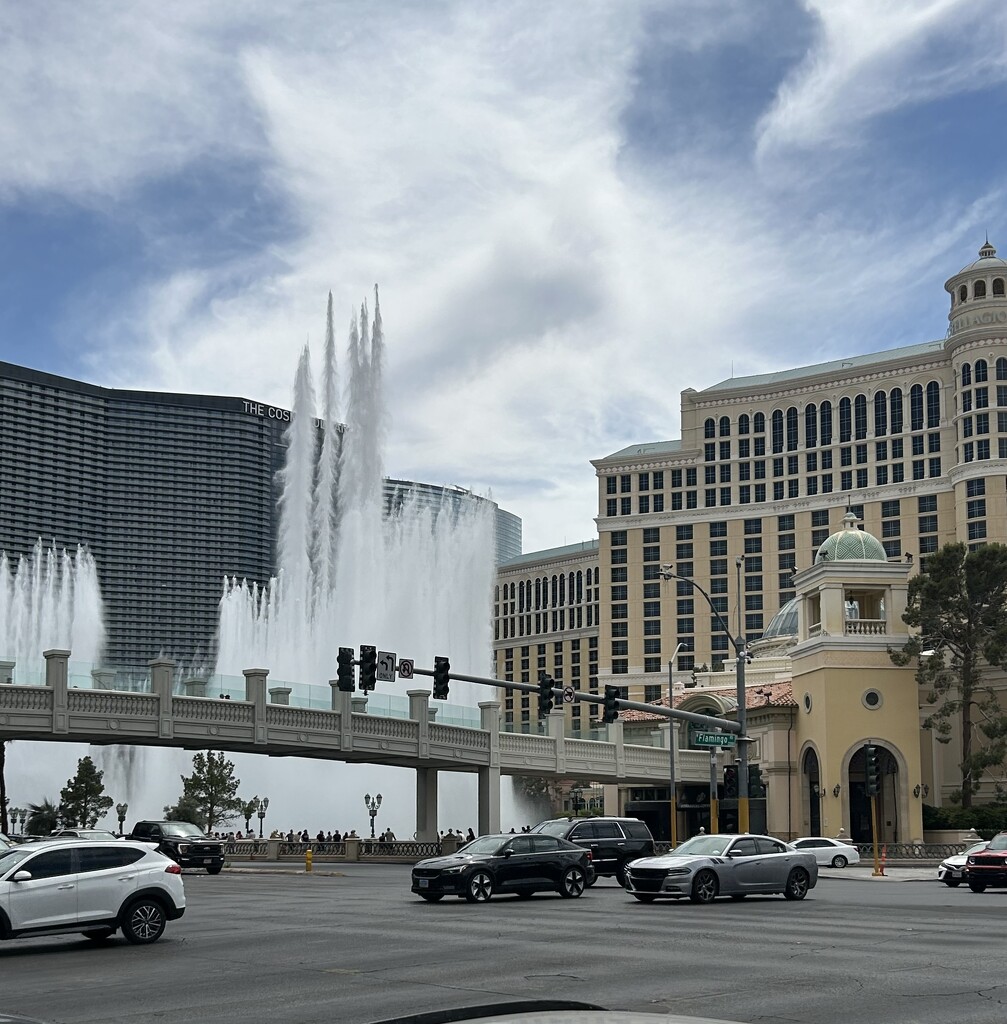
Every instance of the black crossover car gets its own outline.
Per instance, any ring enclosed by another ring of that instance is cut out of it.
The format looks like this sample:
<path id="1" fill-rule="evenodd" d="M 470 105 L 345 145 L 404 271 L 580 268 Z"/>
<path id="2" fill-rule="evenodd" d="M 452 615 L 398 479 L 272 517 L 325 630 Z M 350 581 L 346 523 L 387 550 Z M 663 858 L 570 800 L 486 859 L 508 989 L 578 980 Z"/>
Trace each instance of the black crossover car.
<path id="1" fill-rule="evenodd" d="M 544 821 L 533 827 L 532 834 L 544 834 L 561 837 L 591 852 L 592 866 L 597 876 L 616 877 L 620 884 L 625 884 L 625 865 L 636 858 L 653 856 L 655 851 L 653 836 L 645 822 L 635 818 L 615 817 L 602 817 L 586 818 L 570 817 Z"/>
<path id="2" fill-rule="evenodd" d="M 593 879 L 589 852 L 554 835 L 502 834 L 480 837 L 458 850 L 455 854 L 420 861 L 413 867 L 411 890 L 429 903 L 439 901 L 446 895 L 462 897 L 471 902 L 485 902 L 495 893 L 514 893 L 524 898 L 540 891 L 555 891 L 565 898 L 577 898 Z"/>

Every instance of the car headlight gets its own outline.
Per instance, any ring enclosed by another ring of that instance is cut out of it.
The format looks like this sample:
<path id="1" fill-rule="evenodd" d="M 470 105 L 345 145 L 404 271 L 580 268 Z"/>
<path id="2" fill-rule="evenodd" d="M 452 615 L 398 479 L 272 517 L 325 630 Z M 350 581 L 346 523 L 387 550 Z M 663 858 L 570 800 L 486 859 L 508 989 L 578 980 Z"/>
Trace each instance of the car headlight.
<path id="1" fill-rule="evenodd" d="M 967 862 L 970 866 L 971 865 L 975 863 L 975 861 L 974 857 L 970 856 L 969 855 Z"/>
<path id="2" fill-rule="evenodd" d="M 666 873 L 670 876 L 673 875 L 686 875 L 690 874 L 690 869 L 686 868 L 669 868 Z"/>
<path id="3" fill-rule="evenodd" d="M 456 874 L 460 873 L 464 870 L 464 866 L 459 866 L 442 869 L 441 874 Z"/>
<path id="4" fill-rule="evenodd" d="M 189 844 L 183 843 L 178 845 L 178 850 L 179 854 L 183 854 L 187 852 L 189 848 Z"/>

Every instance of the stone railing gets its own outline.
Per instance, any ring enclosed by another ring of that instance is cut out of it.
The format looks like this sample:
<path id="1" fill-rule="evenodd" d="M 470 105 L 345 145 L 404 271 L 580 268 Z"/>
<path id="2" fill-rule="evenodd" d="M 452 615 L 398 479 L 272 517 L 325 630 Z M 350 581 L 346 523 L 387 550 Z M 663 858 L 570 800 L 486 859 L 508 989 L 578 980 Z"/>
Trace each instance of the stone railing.
<path id="1" fill-rule="evenodd" d="M 52 690 L 47 687 L 11 686 L 2 687 L 3 705 L 7 710 L 26 711 L 42 711 L 51 712 L 53 704 Z"/>
<path id="2" fill-rule="evenodd" d="M 883 619 L 846 619 L 844 625 L 844 631 L 845 635 L 884 635 L 888 632 L 887 621 Z"/>
<path id="3" fill-rule="evenodd" d="M 220 723 L 250 725 L 254 719 L 254 707 L 252 703 L 243 701 L 214 699 L 194 697 L 173 697 L 171 703 L 172 718 L 196 722 L 210 721 Z"/>
<path id="4" fill-rule="evenodd" d="M 500 748 L 502 752 L 507 754 L 548 758 L 552 756 L 555 750 L 555 739 L 546 736 L 518 733 L 500 733 Z"/>
<path id="5" fill-rule="evenodd" d="M 157 715 L 159 710 L 159 701 L 156 695 L 118 691 L 85 690 L 70 689 L 67 695 L 67 708 L 70 713 L 86 713 L 127 717 L 152 717 Z"/>
<path id="6" fill-rule="evenodd" d="M 269 704 L 267 708 L 267 725 L 284 728 L 328 732 L 337 731 L 340 727 L 340 713 L 332 711 L 284 706 Z"/>
<path id="7" fill-rule="evenodd" d="M 962 854 L 970 843 L 944 843 L 936 844 L 914 843 L 888 843 L 878 842 L 879 857 L 883 855 L 887 863 L 898 862 L 910 862 L 920 864 L 938 864 L 945 858 Z M 873 844 L 853 844 L 863 860 L 873 860 L 874 850 Z"/>
<path id="8" fill-rule="evenodd" d="M 370 858 L 393 857 L 397 858 L 408 857 L 418 860 L 428 857 L 434 857 L 440 854 L 441 846 L 439 842 L 399 841 L 382 842 L 378 840 L 365 839 L 360 842 L 360 858 Z"/>
<path id="9" fill-rule="evenodd" d="M 453 746 L 473 750 L 487 750 L 489 746 L 489 734 L 479 730 L 463 727 L 431 723 L 429 727 L 429 738 L 431 743 Z"/>
<path id="10" fill-rule="evenodd" d="M 631 746 L 627 745 L 624 749 L 627 767 L 643 767 L 656 768 L 669 767 L 669 748 Z"/>

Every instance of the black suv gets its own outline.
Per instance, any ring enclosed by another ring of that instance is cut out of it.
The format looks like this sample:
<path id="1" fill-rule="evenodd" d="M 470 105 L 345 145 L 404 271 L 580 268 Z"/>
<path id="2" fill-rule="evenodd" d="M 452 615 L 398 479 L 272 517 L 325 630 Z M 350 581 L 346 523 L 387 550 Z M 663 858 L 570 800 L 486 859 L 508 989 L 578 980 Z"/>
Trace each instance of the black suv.
<path id="1" fill-rule="evenodd" d="M 127 839 L 145 842 L 156 842 L 158 851 L 174 860 L 182 867 L 204 867 L 209 874 L 218 874 L 224 865 L 224 846 L 222 842 L 208 838 L 197 825 L 181 821 L 142 821 L 136 823 Z"/>
<path id="2" fill-rule="evenodd" d="M 636 858 L 653 856 L 655 852 L 653 837 L 647 825 L 637 818 L 601 817 L 587 818 L 569 817 L 540 822 L 531 829 L 532 833 L 543 833 L 566 839 L 590 851 L 595 875 L 615 876 L 621 884 L 625 884 L 625 865 Z"/>

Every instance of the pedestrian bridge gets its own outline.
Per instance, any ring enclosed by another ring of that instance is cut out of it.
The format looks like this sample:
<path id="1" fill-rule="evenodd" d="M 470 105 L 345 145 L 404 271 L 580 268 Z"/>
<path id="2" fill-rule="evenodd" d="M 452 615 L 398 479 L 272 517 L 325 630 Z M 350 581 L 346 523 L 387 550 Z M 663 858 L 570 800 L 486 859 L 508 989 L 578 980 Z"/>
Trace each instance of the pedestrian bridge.
<path id="1" fill-rule="evenodd" d="M 563 710 L 557 709 L 548 717 L 548 735 L 502 732 L 499 701 L 480 702 L 480 728 L 470 728 L 433 722 L 427 690 L 408 690 L 409 719 L 385 717 L 354 710 L 354 697 L 331 684 L 331 710 L 289 706 L 289 688 L 267 689 L 268 669 L 245 669 L 245 700 L 224 700 L 174 692 L 175 662 L 162 658 L 151 663 L 151 692 L 129 692 L 67 686 L 70 651 L 45 651 L 45 685 L 0 685 L 0 734 L 1 738 L 209 749 L 413 767 L 417 773 L 417 839 L 435 838 L 438 771 L 477 772 L 480 834 L 499 830 L 499 780 L 501 774 L 583 778 L 606 784 L 666 785 L 669 777 L 669 749 L 623 743 L 622 721 L 610 725 L 608 742 L 565 737 Z M 709 776 L 709 755 L 704 751 L 676 750 L 676 774 L 679 781 L 703 783 Z"/>

